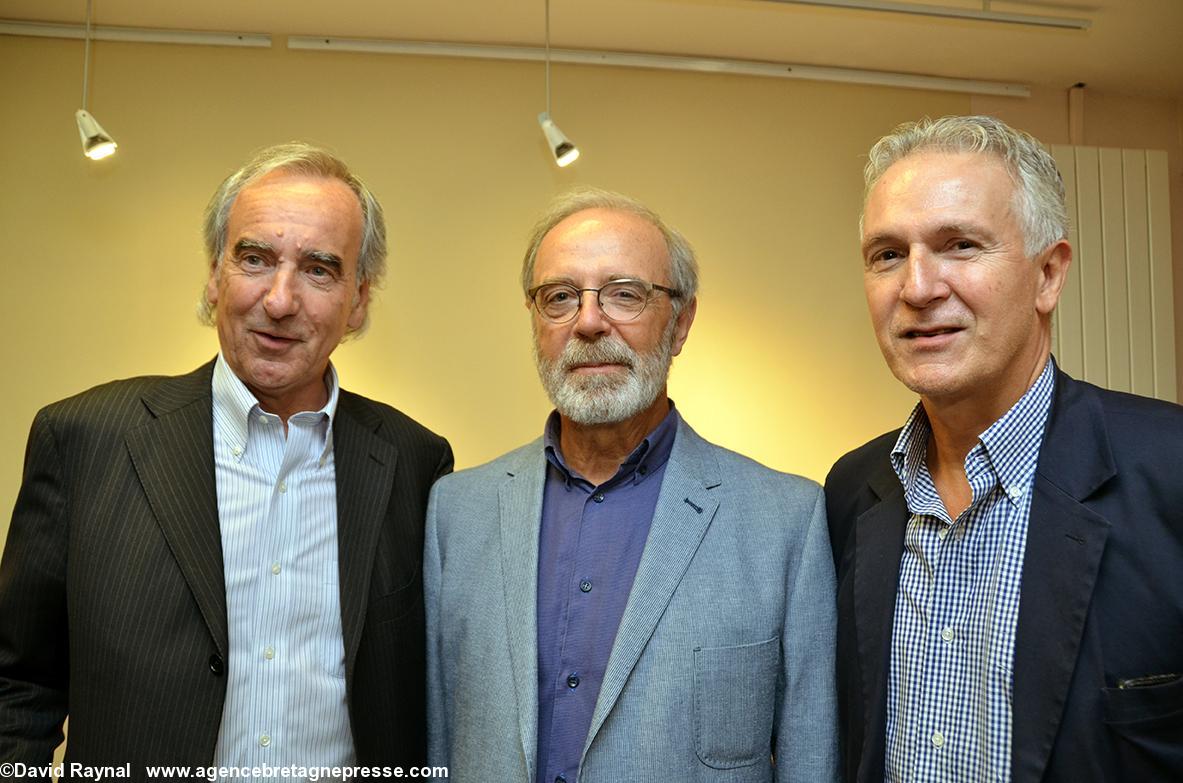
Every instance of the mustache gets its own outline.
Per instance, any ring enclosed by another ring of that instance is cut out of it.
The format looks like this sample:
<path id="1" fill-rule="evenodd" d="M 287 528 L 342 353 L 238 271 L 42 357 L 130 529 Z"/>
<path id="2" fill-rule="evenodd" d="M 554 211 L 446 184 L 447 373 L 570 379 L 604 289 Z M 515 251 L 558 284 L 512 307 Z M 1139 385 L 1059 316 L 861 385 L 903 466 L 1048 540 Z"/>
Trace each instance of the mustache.
<path id="1" fill-rule="evenodd" d="M 594 364 L 617 364 L 633 368 L 638 356 L 623 340 L 615 337 L 603 337 L 593 342 L 571 339 L 565 346 L 558 362 L 561 369 L 567 371 L 579 365 Z"/>

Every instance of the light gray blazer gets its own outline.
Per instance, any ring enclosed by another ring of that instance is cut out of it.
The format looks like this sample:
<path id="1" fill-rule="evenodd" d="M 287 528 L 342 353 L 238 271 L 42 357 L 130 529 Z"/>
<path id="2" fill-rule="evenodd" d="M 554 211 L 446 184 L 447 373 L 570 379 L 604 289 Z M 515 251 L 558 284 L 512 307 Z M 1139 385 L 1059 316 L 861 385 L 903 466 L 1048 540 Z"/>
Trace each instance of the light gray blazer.
<path id="1" fill-rule="evenodd" d="M 834 683 L 835 585 L 821 488 L 810 480 L 774 471 L 703 440 L 680 421 L 645 548 L 613 646 L 582 755 L 579 783 L 642 781 L 836 781 L 838 734 Z M 429 504 L 424 563 L 427 621 L 429 763 L 449 766 L 451 780 L 529 783 L 536 779 L 537 699 L 536 599 L 538 545 L 546 461 L 540 439 L 487 464 L 444 477 L 433 488 Z"/>

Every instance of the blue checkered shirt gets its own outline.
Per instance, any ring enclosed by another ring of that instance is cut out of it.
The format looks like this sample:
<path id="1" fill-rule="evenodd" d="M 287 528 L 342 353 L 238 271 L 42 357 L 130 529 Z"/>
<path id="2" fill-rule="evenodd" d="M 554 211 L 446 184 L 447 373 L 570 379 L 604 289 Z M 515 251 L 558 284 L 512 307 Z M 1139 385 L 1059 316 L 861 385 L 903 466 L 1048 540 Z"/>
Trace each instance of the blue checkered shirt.
<path id="1" fill-rule="evenodd" d="M 902 484 L 909 513 L 894 616 L 886 722 L 886 781 L 1010 782 L 1013 657 L 1022 570 L 1033 481 L 1054 385 L 1054 364 L 1049 360 L 1036 382 L 1010 410 L 987 429 L 965 458 L 964 466 L 972 492 L 971 504 L 956 520 L 951 519 L 938 494 L 925 461 L 931 429 L 922 405 L 916 405 L 891 454 L 893 467 Z"/>

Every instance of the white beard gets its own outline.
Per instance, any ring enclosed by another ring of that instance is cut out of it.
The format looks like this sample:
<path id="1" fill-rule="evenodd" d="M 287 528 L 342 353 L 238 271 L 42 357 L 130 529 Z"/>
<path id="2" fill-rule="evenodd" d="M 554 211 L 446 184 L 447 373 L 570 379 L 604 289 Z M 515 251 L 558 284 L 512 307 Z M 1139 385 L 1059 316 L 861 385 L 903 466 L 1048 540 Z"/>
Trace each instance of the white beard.
<path id="1" fill-rule="evenodd" d="M 618 423 L 637 415 L 651 405 L 665 387 L 672 360 L 672 348 L 677 318 L 671 318 L 655 351 L 648 354 L 638 354 L 618 336 L 605 336 L 591 343 L 573 335 L 565 345 L 561 356 L 552 361 L 541 355 L 536 330 L 534 339 L 535 359 L 540 379 L 552 403 L 561 415 L 579 424 L 592 425 Z M 589 363 L 621 364 L 628 372 L 580 376 L 570 373 L 572 366 Z"/>

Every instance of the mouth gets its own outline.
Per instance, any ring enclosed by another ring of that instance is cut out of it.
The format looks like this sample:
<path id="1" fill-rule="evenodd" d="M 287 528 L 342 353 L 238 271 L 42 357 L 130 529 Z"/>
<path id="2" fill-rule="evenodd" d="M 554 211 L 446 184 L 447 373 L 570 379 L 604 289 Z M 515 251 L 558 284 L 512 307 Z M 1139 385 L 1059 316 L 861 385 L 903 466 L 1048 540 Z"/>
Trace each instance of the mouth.
<path id="1" fill-rule="evenodd" d="M 282 350 L 287 347 L 301 341 L 294 337 L 261 330 L 253 330 L 251 332 L 262 346 L 275 350 Z"/>
<path id="2" fill-rule="evenodd" d="M 906 330 L 902 332 L 902 336 L 906 339 L 913 340 L 930 340 L 939 338 L 954 334 L 964 330 L 964 327 L 956 326 L 939 326 Z"/>
<path id="3" fill-rule="evenodd" d="M 629 365 L 618 363 L 602 362 L 604 363 L 578 363 L 570 365 L 566 368 L 568 373 L 589 374 L 596 374 L 614 372 L 629 369 Z"/>

